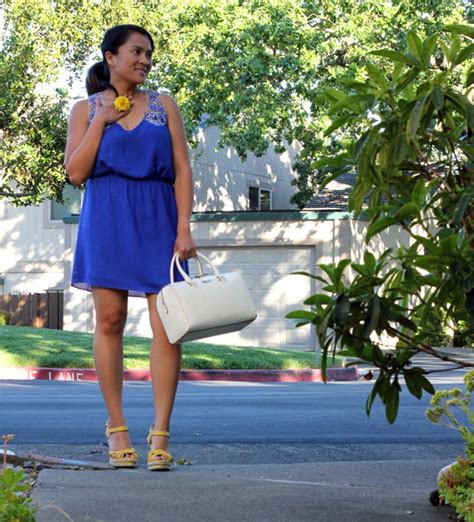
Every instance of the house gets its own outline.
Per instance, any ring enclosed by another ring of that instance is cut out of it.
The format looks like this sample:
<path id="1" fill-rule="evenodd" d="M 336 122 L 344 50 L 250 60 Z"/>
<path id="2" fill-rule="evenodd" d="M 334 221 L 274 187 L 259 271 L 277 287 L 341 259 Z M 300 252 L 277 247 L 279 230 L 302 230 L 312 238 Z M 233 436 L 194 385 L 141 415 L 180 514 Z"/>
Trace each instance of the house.
<path id="1" fill-rule="evenodd" d="M 219 137 L 219 129 L 212 127 L 198 135 L 199 146 L 196 151 L 190 151 L 195 189 L 194 212 L 192 218 L 192 234 L 198 249 L 211 258 L 221 272 L 237 270 L 244 276 L 259 311 L 257 320 L 241 332 L 209 338 L 209 342 L 277 348 L 315 350 L 316 343 L 314 329 L 309 327 L 295 328 L 295 322 L 284 318 L 287 312 L 302 307 L 303 300 L 316 291 L 314 278 L 290 274 L 295 271 L 305 271 L 314 273 L 318 264 L 332 262 L 346 256 L 361 261 L 365 222 L 351 218 L 347 211 L 347 200 L 351 185 L 350 178 L 335 181 L 313 201 L 314 207 L 299 211 L 288 202 L 294 188 L 290 183 L 294 176 L 291 165 L 298 150 L 298 143 L 287 144 L 285 154 L 276 154 L 272 149 L 260 159 L 251 154 L 243 163 L 230 148 L 214 151 Z M 65 191 L 71 202 L 65 206 L 49 201 L 35 207 L 13 207 L 7 200 L 0 200 L 0 293 L 29 293 L 64 290 L 64 329 L 93 332 L 94 322 L 92 294 L 69 286 L 80 209 L 81 191 L 71 186 Z M 129 298 L 129 312 L 125 334 L 151 336 L 145 298 Z M 190 268 L 194 271 L 194 263 L 190 260 Z M 383 252 L 384 241 L 378 247 Z"/>

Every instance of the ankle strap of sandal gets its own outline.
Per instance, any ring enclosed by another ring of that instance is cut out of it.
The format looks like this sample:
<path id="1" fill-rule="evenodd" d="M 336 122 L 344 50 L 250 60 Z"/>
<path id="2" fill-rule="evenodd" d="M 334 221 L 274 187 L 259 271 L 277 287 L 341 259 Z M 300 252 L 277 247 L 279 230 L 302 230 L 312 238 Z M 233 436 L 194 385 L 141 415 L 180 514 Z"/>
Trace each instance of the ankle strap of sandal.
<path id="1" fill-rule="evenodd" d="M 155 435 L 169 437 L 169 432 L 165 431 L 150 431 L 149 434 L 150 437 Z"/>
<path id="2" fill-rule="evenodd" d="M 107 429 L 109 433 L 121 432 L 128 431 L 128 427 L 126 426 L 122 426 L 111 428 L 107 425 Z"/>

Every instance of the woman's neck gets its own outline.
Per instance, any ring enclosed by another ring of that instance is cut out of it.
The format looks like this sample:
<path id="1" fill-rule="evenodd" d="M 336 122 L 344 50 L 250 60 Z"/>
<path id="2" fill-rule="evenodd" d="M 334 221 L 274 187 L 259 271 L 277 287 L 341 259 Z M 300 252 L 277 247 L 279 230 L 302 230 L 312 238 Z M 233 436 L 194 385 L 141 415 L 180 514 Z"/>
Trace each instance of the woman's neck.
<path id="1" fill-rule="evenodd" d="M 140 85 L 134 84 L 129 84 L 125 82 L 121 82 L 120 80 L 113 80 L 113 79 L 109 82 L 117 91 L 119 96 L 121 95 L 130 94 L 134 94 L 140 91 L 139 86 Z"/>

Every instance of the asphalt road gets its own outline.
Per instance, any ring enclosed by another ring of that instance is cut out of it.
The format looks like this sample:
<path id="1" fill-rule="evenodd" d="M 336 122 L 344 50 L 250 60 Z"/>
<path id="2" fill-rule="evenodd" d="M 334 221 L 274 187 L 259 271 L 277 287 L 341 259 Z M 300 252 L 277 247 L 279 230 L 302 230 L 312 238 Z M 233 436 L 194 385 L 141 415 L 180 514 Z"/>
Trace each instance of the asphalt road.
<path id="1" fill-rule="evenodd" d="M 295 458 L 323 460 L 339 451 L 345 458 L 360 451 L 368 458 L 399 457 L 401 451 L 406 454 L 406 444 L 417 446 L 416 454 L 430 447 L 438 456 L 440 451 L 449 455 L 456 446 L 461 448 L 459 435 L 455 431 L 427 422 L 424 412 L 431 397 L 425 393 L 420 401 L 411 396 L 403 385 L 399 414 L 394 425 L 388 424 L 380 400 L 375 401 L 370 418 L 365 415 L 365 402 L 374 382 L 360 382 L 348 383 L 260 383 L 180 382 L 171 423 L 171 444 L 188 452 L 194 447 L 194 452 L 207 462 L 241 462 L 233 452 L 218 453 L 218 446 L 241 445 L 246 448 L 245 456 L 252 460 L 261 458 L 267 463 L 281 460 L 284 445 L 290 461 Z M 93 456 L 104 445 L 103 428 L 106 416 L 98 384 L 88 382 L 0 381 L 1 412 L 0 432 L 16 434 L 12 449 L 44 452 L 84 459 L 86 453 Z M 147 430 L 152 420 L 153 409 L 151 383 L 127 382 L 124 386 L 124 408 L 133 444 L 137 447 L 144 446 Z M 458 376 L 443 374 L 444 384 L 435 384 L 438 389 L 458 386 Z"/>

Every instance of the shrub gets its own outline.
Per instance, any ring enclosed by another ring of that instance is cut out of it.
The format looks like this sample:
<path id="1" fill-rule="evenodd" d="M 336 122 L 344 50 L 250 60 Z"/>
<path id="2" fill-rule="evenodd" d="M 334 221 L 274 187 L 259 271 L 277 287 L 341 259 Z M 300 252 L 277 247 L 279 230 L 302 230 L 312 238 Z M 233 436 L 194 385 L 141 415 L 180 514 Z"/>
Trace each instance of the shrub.
<path id="1" fill-rule="evenodd" d="M 471 398 L 474 387 L 474 370 L 470 370 L 464 377 L 466 388 L 465 394 L 458 388 L 437 391 L 431 399 L 431 407 L 426 410 L 426 416 L 431 422 L 445 425 L 450 428 L 457 430 L 466 443 L 466 457 L 458 457 L 457 461 L 442 475 L 439 481 L 439 492 L 441 497 L 456 510 L 456 513 L 468 522 L 474 522 L 474 415 L 471 405 Z M 459 419 L 459 413 L 467 418 L 467 425 L 463 425 Z"/>

